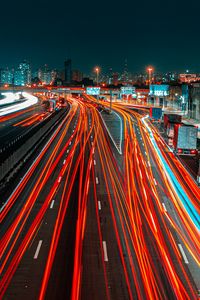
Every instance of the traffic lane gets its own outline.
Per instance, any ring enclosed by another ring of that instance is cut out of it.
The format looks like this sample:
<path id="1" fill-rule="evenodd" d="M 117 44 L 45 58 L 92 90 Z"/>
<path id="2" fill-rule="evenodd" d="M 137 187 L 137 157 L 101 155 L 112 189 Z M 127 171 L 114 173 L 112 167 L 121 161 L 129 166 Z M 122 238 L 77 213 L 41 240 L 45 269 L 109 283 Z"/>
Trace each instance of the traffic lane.
<path id="1" fill-rule="evenodd" d="M 139 138 L 142 140 L 142 137 Z M 144 154 L 147 155 L 147 153 Z"/>
<path id="2" fill-rule="evenodd" d="M 1 116 L 0 119 L 0 132 L 5 127 L 9 125 L 13 125 L 23 120 L 28 118 L 29 117 L 35 115 L 33 114 L 44 112 L 44 108 L 40 105 L 35 105 L 30 108 L 25 110 L 22 110 L 16 113 L 11 114 L 6 116 Z"/>
<path id="3" fill-rule="evenodd" d="M 65 215 L 64 220 L 58 242 L 55 255 L 53 262 L 51 271 L 47 286 L 45 295 L 45 299 L 70 299 L 72 286 L 72 282 L 74 267 L 74 249 L 76 237 L 77 214 L 78 210 L 79 183 L 79 177 L 80 173 L 78 169 L 72 189 L 68 206 Z M 76 153 L 74 162 L 72 167 L 72 171 L 75 166 L 78 153 Z"/>
<path id="4" fill-rule="evenodd" d="M 138 198 L 140 199 L 145 199 L 145 198 L 149 192 L 147 186 L 146 187 L 144 183 L 145 183 L 144 179 L 142 179 L 142 174 L 146 176 L 148 176 L 144 174 L 148 174 L 148 171 L 146 170 L 143 172 L 140 171 L 142 170 L 141 168 L 144 163 L 145 165 L 144 160 L 143 162 L 140 156 L 139 158 L 140 154 L 140 150 L 139 153 L 137 160 L 136 158 L 137 163 L 136 166 L 137 167 L 139 172 L 138 172 L 137 176 L 133 173 L 136 178 L 135 177 L 136 182 L 140 183 L 140 185 L 138 184 L 137 190 L 136 194 L 138 194 L 138 191 L 146 190 L 147 189 L 146 193 L 143 194 L 145 195 L 140 195 L 142 196 Z M 130 145 L 131 152 L 134 153 L 134 144 L 136 143 L 133 143 L 133 146 Z M 129 142 L 132 141 L 134 142 L 135 140 L 134 136 L 133 138 L 129 139 Z M 141 139 L 143 138 L 138 136 L 137 140 L 143 140 Z M 141 177 L 141 184 L 137 179 Z M 134 164 L 131 168 L 135 169 L 135 168 Z M 149 223 L 149 221 L 147 218 L 147 223 Z M 151 194 L 151 189 L 150 191 L 150 196 Z M 144 154 L 147 155 L 147 153 Z M 137 128 L 136 129 L 137 131 Z M 147 181 L 148 183 L 148 180 Z"/>
<path id="5" fill-rule="evenodd" d="M 163 205 L 164 209 L 174 220 L 177 225 L 180 229 L 182 233 L 190 239 L 190 237 L 184 226 L 181 225 L 182 221 L 180 217 L 177 213 L 172 201 L 170 201 L 168 193 L 166 193 L 168 187 L 166 187 L 165 183 L 162 179 L 162 174 L 160 174 L 158 166 L 150 147 L 148 149 L 150 154 L 150 158 L 151 168 L 154 175 L 155 181 L 154 180 L 155 188 L 157 189 L 162 206 Z M 191 254 L 184 245 L 183 241 L 174 229 L 168 219 L 166 217 L 166 222 L 167 222 L 171 232 L 174 239 L 182 257 L 182 265 L 186 271 L 189 276 L 190 282 L 194 289 L 199 290 L 199 273 L 197 276 L 198 270 L 198 265 Z M 147 155 L 146 150 L 143 143 L 141 139 L 140 133 L 137 133 L 138 140 L 140 145 L 140 148 L 143 154 L 143 157 L 147 159 Z M 182 281 L 185 282 L 185 287 L 188 284 L 182 275 L 183 274 L 179 267 L 177 267 L 178 274 L 182 277 Z M 174 251 L 169 243 L 168 243 L 168 247 L 172 256 L 174 255 Z M 177 259 L 175 256 L 174 261 L 177 266 Z M 168 239 L 166 236 L 165 241 L 168 242 Z M 185 256 L 184 252 L 187 252 L 187 256 Z M 157 212 L 157 216 L 159 216 L 158 211 Z M 156 206 L 155 209 L 159 210 Z M 165 232 L 163 229 L 163 235 Z M 158 223 L 161 224 L 163 223 Z"/>
<path id="6" fill-rule="evenodd" d="M 101 244 L 99 234 L 99 229 L 98 225 L 99 225 L 96 214 L 96 207 L 97 203 L 95 201 L 93 184 L 92 179 L 92 175 L 90 179 L 90 184 L 88 200 L 86 225 L 85 234 L 83 244 L 82 270 L 81 286 L 80 295 L 80 299 L 86 299 L 91 300 L 95 299 L 98 300 L 107 299 L 105 277 L 104 268 L 103 264 L 106 264 L 102 260 Z"/>
<path id="7" fill-rule="evenodd" d="M 8 214 L 4 222 L 4 230 L 2 230 L 2 233 L 5 233 L 7 228 L 10 226 L 15 219 L 14 218 L 18 216 L 18 212 L 23 204 L 25 204 L 26 200 L 29 195 L 30 191 L 31 193 L 29 182 L 28 182 L 26 186 L 26 187 L 21 195 L 20 200 L 22 202 L 17 201 L 15 202 L 13 207 L 10 209 L 12 210 L 8 218 Z M 46 154 L 45 158 L 46 159 L 42 161 L 41 170 L 49 166 L 45 165 L 47 164 L 47 159 L 49 158 Z M 34 188 L 35 190 L 35 183 L 39 179 L 33 176 L 30 178 L 31 182 L 34 180 L 34 184 L 33 182 L 32 185 Z M 56 141 L 53 142 L 55 143 L 51 145 L 51 149 L 49 149 L 48 150 L 49 155 L 51 154 L 51 150 L 52 148 L 53 150 L 56 145 Z M 58 176 L 57 175 L 59 169 L 59 164 L 57 164 L 57 168 L 56 170 L 57 172 L 51 174 L 52 177 Z M 40 190 L 42 191 L 45 190 L 48 186 L 46 185 L 40 187 L 44 190 Z M 37 175 L 40 176 L 40 170 L 38 173 L 36 168 Z M 60 160 L 60 164 L 62 165 L 62 163 Z M 37 199 L 33 200 L 36 201 L 36 200 Z M 25 217 L 24 215 L 23 219 Z M 61 135 L 61 130 L 60 133 Z M 29 201 L 30 203 L 30 200 Z"/>
<path id="8" fill-rule="evenodd" d="M 186 230 L 185 226 L 182 225 L 182 221 L 181 216 L 177 215 L 176 209 L 169 196 L 166 192 L 166 187 L 164 183 L 161 179 L 161 175 L 158 171 L 158 168 L 154 166 L 152 169 L 154 176 L 156 184 L 156 188 L 158 192 L 161 203 L 163 206 L 165 212 L 166 218 L 166 222 L 167 222 L 175 242 L 178 248 L 182 259 L 182 263 L 189 277 L 192 284 L 196 290 L 200 290 L 200 284 L 199 267 L 197 262 L 194 258 L 190 251 L 188 251 L 188 247 L 185 243 L 187 239 L 190 241 L 190 235 L 189 235 L 187 230 Z M 167 216 L 168 214 L 172 218 L 179 229 L 181 233 L 181 236 L 179 235 L 172 225 Z M 184 242 L 182 236 L 187 237 Z M 152 164 L 153 166 L 153 161 Z"/>
<path id="9" fill-rule="evenodd" d="M 44 216 L 36 233 L 33 237 L 28 248 L 24 254 L 22 259 L 13 277 L 5 294 L 5 298 L 12 299 L 16 296 L 23 300 L 30 299 L 37 299 L 39 295 L 42 282 L 48 254 L 51 243 L 52 236 L 56 220 L 63 188 L 65 178 L 63 177 L 60 187 L 50 203 L 49 207 Z M 54 182 L 53 177 L 48 184 L 52 186 Z M 63 265 L 63 262 L 60 263 Z M 37 211 L 34 212 L 37 213 Z"/>
<path id="10" fill-rule="evenodd" d="M 35 210 L 37 208 L 36 206 Z M 46 194 L 45 192 L 44 194 Z"/>
<path id="11" fill-rule="evenodd" d="M 6 230 L 12 223 L 22 207 L 26 201 L 30 192 L 33 188 L 38 180 L 39 176 L 40 176 L 41 172 L 47 164 L 47 162 L 53 150 L 57 144 L 65 128 L 64 129 L 64 125 L 63 128 L 52 142 L 50 146 L 45 153 L 44 157 L 40 161 L 29 180 L 25 188 L 20 195 L 20 201 L 16 201 L 11 209 L 11 210 L 7 218 L 2 222 L 3 229 L 1 232 L 3 235 Z M 35 164 L 36 161 L 41 153 L 42 149 L 43 149 L 47 146 L 46 145 L 51 138 L 46 138 L 46 140 L 44 140 L 44 144 L 38 149 L 37 150 L 34 155 L 29 162 L 30 165 Z M 64 143 L 68 142 L 67 141 L 71 135 L 73 123 L 70 126 L 69 131 L 66 136 L 66 137 L 63 142 Z M 1 196 L 9 198 L 9 194 L 5 194 Z M 23 168 L 25 169 L 27 173 L 26 166 Z M 55 176 L 55 172 L 51 175 Z M 22 178 L 25 174 L 21 174 Z M 14 189 L 14 187 L 12 184 L 12 189 Z M 61 144 L 61 148 L 62 146 L 64 144 Z M 57 154 L 58 156 L 59 152 L 59 150 Z M 6 200 L 3 201 L 6 202 Z"/>
<path id="12" fill-rule="evenodd" d="M 4 122 L 0 123 L 0 134 L 1 148 L 5 147 L 5 145 L 23 135 L 28 131 L 34 126 L 35 126 L 35 123 L 34 123 L 29 126 L 24 127 L 20 126 L 13 126 L 16 124 L 21 121 L 26 119 L 31 116 L 33 116 L 37 114 L 42 114 L 42 112 L 43 112 L 41 107 L 39 107 L 35 109 L 31 112 L 28 112 L 9 121 Z M 37 110 L 38 110 L 38 112 L 34 111 Z"/>
<path id="13" fill-rule="evenodd" d="M 105 177 L 102 173 L 102 164 L 99 155 L 99 150 L 96 142 L 101 140 L 103 144 L 107 144 L 106 138 L 102 139 L 102 133 L 104 136 L 104 132 L 99 124 L 99 114 L 95 114 L 95 128 L 91 135 L 91 146 L 94 146 L 94 150 L 92 163 L 92 167 L 94 171 L 90 183 L 89 195 L 91 195 L 88 200 L 87 216 L 85 237 L 83 247 L 83 267 L 81 291 L 81 299 L 129 299 L 126 282 L 117 244 L 110 211 L 108 199 L 112 193 L 112 189 L 107 190 L 105 184 Z M 89 128 L 92 122 L 89 118 Z M 91 193 L 95 193 L 92 197 Z"/>
<path id="14" fill-rule="evenodd" d="M 105 159 L 106 155 L 111 151 L 105 151 L 104 147 L 105 143 L 102 138 L 98 138 L 100 142 L 98 148 L 98 155 L 95 160 L 97 167 L 95 174 L 96 178 L 95 178 L 97 190 L 97 199 L 99 199 L 101 204 L 101 210 L 99 210 L 99 215 L 102 235 L 102 239 L 107 244 L 103 247 L 107 249 L 108 260 L 106 263 L 106 269 L 109 288 L 109 292 L 111 299 L 129 299 L 131 295 L 136 297 L 136 292 L 135 287 L 131 273 L 130 256 L 127 249 L 123 228 L 117 207 L 119 199 L 117 201 L 114 190 L 118 184 L 119 188 L 119 182 L 113 182 L 117 177 L 113 178 L 109 168 L 115 169 L 113 166 L 112 159 L 110 158 Z"/>
<path id="15" fill-rule="evenodd" d="M 15 168 L 17 167 L 18 170 L 15 174 L 15 170 L 13 170 L 12 185 L 12 186 L 7 182 L 6 184 L 6 177 L 4 181 L 5 185 L 2 188 L 0 192 L 1 197 L 0 198 L 1 207 L 4 203 L 6 198 L 9 198 L 10 194 L 12 193 L 13 187 L 17 186 L 17 184 L 24 177 L 24 173 L 28 172 L 32 172 L 31 169 L 34 169 L 34 166 L 31 167 L 32 161 L 31 163 L 31 159 L 34 160 L 34 159 L 38 161 L 40 160 L 41 153 L 40 152 L 44 150 L 45 151 L 46 151 L 44 145 L 45 140 L 52 139 L 48 137 L 53 134 L 52 133 L 57 127 L 59 122 L 63 121 L 63 119 L 68 112 L 67 110 L 65 111 L 61 111 L 56 114 L 53 115 L 50 120 L 50 123 L 46 122 L 45 127 L 45 135 L 39 140 L 35 140 L 36 144 L 31 152 L 31 156 L 29 156 L 28 161 L 25 157 L 24 161 L 20 160 L 19 169 L 17 165 Z M 7 149 L 4 149 L 3 153 L 1 153 L 1 160 L 5 159 L 8 154 L 9 156 L 9 152 L 13 153 L 20 145 L 20 140 L 16 140 L 17 145 L 14 144 L 16 143 L 11 142 L 11 147 Z M 36 166 L 36 162 L 34 162 L 35 167 Z M 30 135 L 29 133 L 29 137 L 30 139 Z"/>
<path id="16" fill-rule="evenodd" d="M 74 291 L 74 285 L 78 289 L 80 288 L 79 284 L 80 277 L 77 278 L 78 282 L 74 282 L 74 278 L 76 278 L 76 271 L 80 269 L 82 274 L 82 264 L 81 260 L 82 256 L 82 245 L 84 222 L 84 217 L 82 222 L 81 211 L 85 214 L 86 206 L 85 197 L 87 202 L 87 194 L 85 195 L 84 192 L 87 187 L 87 170 L 90 165 L 89 162 L 89 158 L 88 135 L 84 135 L 84 130 L 80 130 L 83 134 L 79 138 L 79 146 L 76 148 L 75 153 L 76 158 L 73 163 L 69 177 L 69 182 L 66 188 L 66 198 L 67 208 L 63 206 L 62 213 L 62 221 L 60 224 L 61 227 L 56 229 L 55 234 L 59 231 L 59 239 L 56 245 L 56 250 L 54 258 L 50 255 L 48 259 L 49 263 L 53 259 L 53 262 L 50 268 L 51 272 L 46 287 L 45 286 L 45 281 L 41 290 L 41 294 L 45 292 L 45 288 L 47 287 L 46 294 L 46 299 L 61 299 L 73 297 L 73 293 L 78 291 Z M 45 274 L 50 273 L 47 268 Z M 79 236 L 80 230 L 81 228 L 81 236 Z M 84 125 L 85 120 L 82 120 Z M 62 267 L 64 262 L 64 268 Z M 81 120 L 82 116 L 80 116 Z"/>
<path id="17" fill-rule="evenodd" d="M 156 139 L 156 142 L 162 154 L 162 155 L 174 174 L 175 174 L 180 183 L 184 188 L 186 192 L 189 196 L 191 200 L 197 211 L 199 211 L 198 198 L 200 201 L 199 193 L 200 189 L 198 188 L 196 183 L 192 177 L 189 173 L 186 167 L 182 164 L 178 158 L 179 156 L 174 155 L 173 151 L 169 151 L 169 149 L 163 141 L 163 140 L 160 136 L 154 129 L 154 128 L 151 123 L 149 123 Z"/>
<path id="18" fill-rule="evenodd" d="M 54 203 L 58 203 L 54 201 L 53 203 L 53 199 L 50 205 L 50 209 L 53 209 Z M 39 243 L 43 240 L 39 240 L 38 245 L 39 246 L 41 245 Z M 11 292 L 13 292 L 13 288 L 14 288 L 16 287 L 11 287 Z M 45 221 L 45 222 L 42 223 L 46 225 L 46 223 L 49 223 Z M 38 246 L 36 249 L 36 253 L 38 248 Z M 61 265 L 62 266 L 64 262 L 62 262 Z M 62 181 L 65 180 L 63 177 Z M 47 193 L 44 193 L 44 197 L 46 194 Z M 17 282 L 18 278 L 18 276 L 16 280 Z M 36 239 L 35 236 L 34 239 Z M 75 162 L 74 165 L 76 162 L 75 160 Z M 20 272 L 19 275 L 20 277 Z M 64 165 L 64 162 L 63 163 Z M 73 170 L 73 167 L 72 168 Z M 77 191 L 77 188 L 76 189 Z M 37 272 L 36 273 L 37 275 Z M 15 279 L 15 276 L 14 277 Z"/>

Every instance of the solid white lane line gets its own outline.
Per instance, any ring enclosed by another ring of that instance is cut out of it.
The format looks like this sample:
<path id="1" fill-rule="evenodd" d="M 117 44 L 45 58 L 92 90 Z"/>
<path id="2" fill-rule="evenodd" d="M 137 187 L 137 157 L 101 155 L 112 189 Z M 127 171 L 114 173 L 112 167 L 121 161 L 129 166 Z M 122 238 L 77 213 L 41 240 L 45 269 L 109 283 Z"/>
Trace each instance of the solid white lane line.
<path id="1" fill-rule="evenodd" d="M 188 264 L 189 264 L 189 262 L 185 253 L 181 244 L 178 244 L 178 246 L 179 248 L 185 263 Z"/>
<path id="2" fill-rule="evenodd" d="M 101 209 L 101 203 L 102 202 L 98 201 L 98 207 L 100 211 Z"/>
<path id="3" fill-rule="evenodd" d="M 34 255 L 34 259 L 37 259 L 39 254 L 40 249 L 42 244 L 42 240 L 41 239 L 38 243 L 38 245 L 36 251 Z"/>
<path id="4" fill-rule="evenodd" d="M 94 165 L 96 165 L 96 160 L 94 160 Z"/>
<path id="5" fill-rule="evenodd" d="M 55 201 L 56 200 L 52 200 L 50 207 L 50 209 L 52 209 L 54 205 Z"/>
<path id="6" fill-rule="evenodd" d="M 96 184 L 99 184 L 99 181 L 97 176 L 96 179 Z"/>
<path id="7" fill-rule="evenodd" d="M 164 203 L 162 203 L 162 205 L 165 211 L 167 212 L 167 211 L 166 207 Z"/>
<path id="8" fill-rule="evenodd" d="M 108 262 L 106 261 L 108 261 L 108 257 L 107 250 L 106 241 L 103 241 L 103 245 L 104 257 L 104 261 Z"/>

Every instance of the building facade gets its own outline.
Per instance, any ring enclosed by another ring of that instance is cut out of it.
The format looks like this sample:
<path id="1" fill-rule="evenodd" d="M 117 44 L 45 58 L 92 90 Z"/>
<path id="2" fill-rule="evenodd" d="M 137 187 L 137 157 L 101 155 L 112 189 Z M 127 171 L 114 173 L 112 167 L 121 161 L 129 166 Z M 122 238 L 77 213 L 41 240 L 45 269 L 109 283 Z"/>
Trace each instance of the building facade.
<path id="1" fill-rule="evenodd" d="M 14 85 L 20 86 L 24 86 L 30 84 L 31 82 L 31 70 L 30 63 L 26 62 L 28 61 L 22 61 L 24 62 L 20 63 L 17 69 L 15 69 L 14 74 Z"/>
<path id="2" fill-rule="evenodd" d="M 14 75 L 14 71 L 13 69 L 11 70 L 7 68 L 5 69 L 1 68 L 3 69 L 0 69 L 0 85 L 13 84 Z"/>
<path id="3" fill-rule="evenodd" d="M 189 101 L 189 115 L 190 117 L 195 119 L 200 120 L 200 83 L 195 83 L 190 86 Z"/>
<path id="4" fill-rule="evenodd" d="M 66 84 L 70 84 L 72 81 L 72 61 L 73 60 L 69 59 L 65 61 L 64 64 L 64 80 Z"/>

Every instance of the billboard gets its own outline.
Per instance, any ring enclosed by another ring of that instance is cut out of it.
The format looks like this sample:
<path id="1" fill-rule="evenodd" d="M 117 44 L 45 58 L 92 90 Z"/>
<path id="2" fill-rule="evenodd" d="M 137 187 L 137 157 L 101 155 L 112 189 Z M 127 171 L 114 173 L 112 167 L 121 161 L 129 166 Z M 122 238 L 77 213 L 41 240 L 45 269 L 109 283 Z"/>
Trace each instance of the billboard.
<path id="1" fill-rule="evenodd" d="M 100 87 L 87 87 L 86 90 L 86 94 L 89 95 L 100 95 Z"/>
<path id="2" fill-rule="evenodd" d="M 150 85 L 150 95 L 157 96 L 168 96 L 169 94 L 169 85 L 165 84 L 161 84 L 163 85 Z"/>
<path id="3" fill-rule="evenodd" d="M 135 91 L 135 87 L 121 87 L 121 95 L 132 95 L 136 93 Z"/>

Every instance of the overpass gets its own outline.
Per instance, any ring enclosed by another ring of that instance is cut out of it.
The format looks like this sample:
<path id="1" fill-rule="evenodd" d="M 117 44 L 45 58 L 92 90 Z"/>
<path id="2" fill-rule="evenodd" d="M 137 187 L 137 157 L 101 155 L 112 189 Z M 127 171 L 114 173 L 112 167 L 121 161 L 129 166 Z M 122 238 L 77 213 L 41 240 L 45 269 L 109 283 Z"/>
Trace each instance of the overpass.
<path id="1" fill-rule="evenodd" d="M 25 91 L 31 93 L 41 93 L 39 92 L 47 93 L 51 93 L 78 94 L 85 94 L 86 92 L 86 88 L 84 87 L 67 87 L 63 86 L 55 87 L 40 87 L 34 88 L 18 86 L 17 87 L 10 88 L 12 87 L 0 87 L 0 93 L 3 92 L 23 92 Z M 119 95 L 121 90 L 117 89 L 101 88 L 100 93 L 100 94 L 105 95 L 110 95 L 111 91 L 112 93 L 112 95 Z"/>

